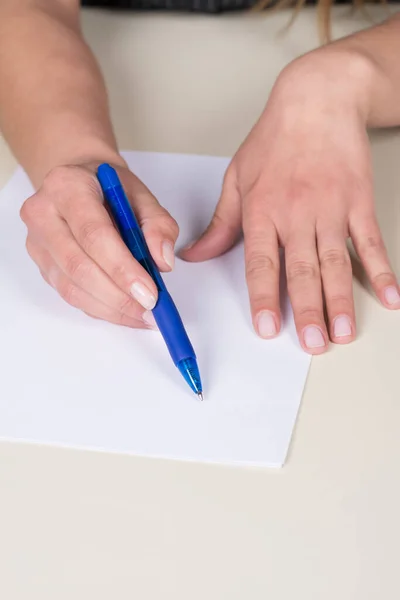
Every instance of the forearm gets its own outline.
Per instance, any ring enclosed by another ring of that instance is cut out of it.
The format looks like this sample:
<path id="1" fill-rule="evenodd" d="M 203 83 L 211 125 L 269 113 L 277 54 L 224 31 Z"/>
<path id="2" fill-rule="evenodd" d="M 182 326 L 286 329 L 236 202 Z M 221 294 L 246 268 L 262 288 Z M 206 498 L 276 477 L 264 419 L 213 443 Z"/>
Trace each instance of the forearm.
<path id="1" fill-rule="evenodd" d="M 314 120 L 317 114 L 326 120 L 340 117 L 344 112 L 357 114 L 367 127 L 391 127 L 400 125 L 400 14 L 380 25 L 339 40 L 302 56 L 288 65 L 279 78 L 272 95 L 278 102 L 285 100 L 285 118 L 290 127 L 297 127 L 303 123 L 302 114 L 313 115 Z"/>
<path id="2" fill-rule="evenodd" d="M 400 12 L 398 14 L 381 24 L 338 41 L 332 44 L 332 51 L 339 52 L 351 53 L 362 59 L 366 59 L 364 82 L 359 91 L 360 104 L 365 110 L 366 122 L 369 127 L 391 127 L 400 125 Z"/>
<path id="3" fill-rule="evenodd" d="M 81 36 L 78 17 L 79 3 L 71 10 L 71 2 L 50 0 L 39 2 L 25 0 L 17 3 L 4 1 L 0 12 L 0 126 L 15 155 L 27 171 L 35 185 L 39 185 L 49 170 L 58 165 L 96 160 L 120 161 L 109 117 L 107 95 L 102 77 L 93 55 Z"/>

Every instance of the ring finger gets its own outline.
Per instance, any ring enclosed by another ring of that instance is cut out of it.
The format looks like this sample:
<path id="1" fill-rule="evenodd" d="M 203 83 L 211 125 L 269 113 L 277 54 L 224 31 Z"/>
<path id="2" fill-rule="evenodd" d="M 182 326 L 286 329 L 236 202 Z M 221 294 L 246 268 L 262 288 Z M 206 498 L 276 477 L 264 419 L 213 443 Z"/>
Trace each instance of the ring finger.
<path id="1" fill-rule="evenodd" d="M 117 313 L 122 313 L 135 319 L 141 307 L 136 300 L 118 287 L 98 265 L 84 251 L 73 237 L 67 223 L 60 218 L 53 222 L 50 232 L 43 233 L 42 237 L 44 246 L 62 272 L 79 288 L 85 291 L 103 304 L 108 306 Z M 153 308 L 153 304 L 143 307 L 149 309 Z"/>
<path id="2" fill-rule="evenodd" d="M 28 253 L 38 266 L 43 277 L 58 293 L 68 304 L 83 311 L 90 316 L 116 324 L 127 326 L 133 328 L 154 328 L 154 321 L 152 317 L 152 313 L 144 310 L 138 306 L 134 316 L 122 313 L 104 304 L 74 283 L 58 266 L 47 250 L 39 246 L 28 241 L 27 246 Z"/>

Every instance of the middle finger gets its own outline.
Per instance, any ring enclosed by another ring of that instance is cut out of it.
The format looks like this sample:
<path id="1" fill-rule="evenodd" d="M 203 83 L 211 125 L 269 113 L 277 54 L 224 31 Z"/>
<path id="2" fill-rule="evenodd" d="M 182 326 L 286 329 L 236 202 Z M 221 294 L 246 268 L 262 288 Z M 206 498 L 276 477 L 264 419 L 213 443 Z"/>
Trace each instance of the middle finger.
<path id="1" fill-rule="evenodd" d="M 328 336 L 324 319 L 321 277 L 317 252 L 314 226 L 310 226 L 301 230 L 297 230 L 290 236 L 285 246 L 286 269 L 288 290 L 293 310 L 296 327 L 299 339 L 304 350 L 312 354 L 320 354 L 326 350 L 328 343 Z"/>
<path id="2" fill-rule="evenodd" d="M 103 303 L 79 287 L 62 271 L 48 252 L 43 248 L 36 244 L 31 242 L 28 237 L 27 244 L 27 251 L 31 257 L 38 266 L 43 277 L 49 285 L 51 285 L 68 304 L 78 309 L 95 318 L 105 320 L 109 322 L 134 328 L 154 328 L 154 322 L 151 311 L 144 311 L 138 307 L 138 312 L 134 315 L 129 315 L 119 312 Z"/>
<path id="3" fill-rule="evenodd" d="M 139 305 L 133 298 L 118 287 L 108 276 L 82 249 L 73 237 L 68 225 L 65 221 L 60 218 L 53 222 L 51 230 L 42 233 L 42 243 L 63 273 L 79 287 L 106 305 L 120 313 L 136 318 L 139 311 Z M 145 301 L 141 305 L 148 310 L 152 309 L 153 305 L 145 306 Z"/>
<path id="4" fill-rule="evenodd" d="M 326 305 L 330 328 L 331 339 L 336 343 L 349 343 L 355 338 L 355 316 L 353 296 L 351 263 L 344 236 L 340 229 L 332 230 L 329 225 L 319 229 L 317 234 L 319 258 Z"/>

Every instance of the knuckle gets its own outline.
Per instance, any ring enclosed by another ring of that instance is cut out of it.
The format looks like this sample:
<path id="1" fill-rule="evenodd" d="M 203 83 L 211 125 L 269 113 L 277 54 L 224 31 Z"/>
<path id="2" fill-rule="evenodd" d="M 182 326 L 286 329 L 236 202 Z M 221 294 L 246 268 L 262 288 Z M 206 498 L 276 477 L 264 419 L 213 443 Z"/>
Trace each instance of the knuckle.
<path id="1" fill-rule="evenodd" d="M 223 210 L 218 206 L 216 210 L 213 215 L 212 219 L 209 225 L 208 230 L 213 229 L 225 230 L 232 238 L 237 238 L 239 234 L 240 229 L 236 223 L 232 221 L 228 218 L 224 216 Z"/>
<path id="2" fill-rule="evenodd" d="M 175 238 L 176 237 L 177 237 L 179 233 L 179 228 L 177 223 L 173 217 L 167 213 L 165 212 L 158 217 L 158 224 L 161 230 L 162 229 L 167 230 L 171 232 Z"/>
<path id="3" fill-rule="evenodd" d="M 165 210 L 160 207 L 160 210 L 156 213 L 141 219 L 140 224 L 144 232 L 150 232 L 161 231 L 170 233 L 174 238 L 177 238 L 179 233 L 179 227 L 175 219 Z"/>
<path id="4" fill-rule="evenodd" d="M 351 304 L 351 297 L 343 294 L 333 294 L 328 297 L 329 302 L 342 305 L 347 304 Z"/>
<path id="5" fill-rule="evenodd" d="M 146 328 L 145 324 L 126 315 L 122 314 L 120 314 L 117 318 L 116 323 L 119 325 L 135 329 L 144 329 Z"/>
<path id="6" fill-rule="evenodd" d="M 315 280 L 318 276 L 318 269 L 316 265 L 311 262 L 303 260 L 296 260 L 288 264 L 287 273 L 288 281 L 292 282 L 299 280 Z"/>
<path id="7" fill-rule="evenodd" d="M 135 305 L 134 301 L 130 297 L 126 295 L 119 302 L 117 307 L 117 311 L 119 315 L 123 315 L 126 316 L 127 314 L 131 315 Z"/>
<path id="8" fill-rule="evenodd" d="M 179 234 L 179 227 L 177 222 L 173 217 L 169 217 L 170 221 L 170 225 L 169 225 L 174 238 L 177 238 Z"/>
<path id="9" fill-rule="evenodd" d="M 264 294 L 259 291 L 253 293 L 251 289 L 249 293 L 251 307 L 257 314 L 260 309 L 279 310 L 279 301 L 277 295 L 273 295 L 270 290 L 266 289 Z"/>
<path id="10" fill-rule="evenodd" d="M 326 297 L 326 303 L 329 311 L 333 310 L 341 312 L 345 312 L 351 314 L 353 311 L 353 299 L 351 293 L 347 296 L 343 294 L 334 294 Z"/>
<path id="11" fill-rule="evenodd" d="M 320 257 L 320 263 L 322 269 L 329 268 L 342 268 L 346 267 L 350 265 L 350 259 L 348 253 L 341 249 L 331 249 L 322 253 Z"/>
<path id="12" fill-rule="evenodd" d="M 214 213 L 210 224 L 210 227 L 214 228 L 218 228 L 223 227 L 228 228 L 230 227 L 230 223 L 226 220 L 223 217 L 220 212 L 218 208 L 217 209 Z"/>
<path id="13" fill-rule="evenodd" d="M 271 273 L 276 273 L 277 269 L 277 266 L 274 260 L 269 256 L 256 254 L 249 257 L 246 264 L 246 275 L 248 279 L 255 279 L 261 276 L 264 276 Z"/>
<path id="14" fill-rule="evenodd" d="M 82 282 L 88 276 L 90 268 L 88 264 L 88 261 L 84 260 L 80 254 L 73 253 L 66 256 L 65 261 L 65 271 L 68 276 L 75 281 Z"/>
<path id="15" fill-rule="evenodd" d="M 126 315 L 120 312 L 113 312 L 111 315 L 110 313 L 109 320 L 112 322 L 117 325 L 124 325 L 127 319 Z"/>
<path id="16" fill-rule="evenodd" d="M 296 313 L 297 318 L 301 318 L 302 320 L 306 320 L 310 322 L 314 322 L 316 323 L 320 322 L 323 318 L 321 311 L 317 308 L 312 306 L 306 306 L 308 305 L 297 308 Z"/>
<path id="17" fill-rule="evenodd" d="M 376 287 L 380 287 L 380 285 L 387 285 L 388 282 L 395 282 L 395 277 L 393 273 L 389 271 L 384 271 L 372 277 L 371 280 L 372 285 Z"/>
<path id="18" fill-rule="evenodd" d="M 75 307 L 79 307 L 78 298 L 78 289 L 74 286 L 72 282 L 67 280 L 59 284 L 57 288 L 58 293 L 64 301 L 70 305 Z"/>
<path id="19" fill-rule="evenodd" d="M 125 264 L 121 263 L 117 263 L 111 268 L 110 272 L 110 276 L 112 280 L 118 284 L 123 284 L 126 282 L 127 286 L 128 284 L 128 274 L 129 272 Z"/>
<path id="20" fill-rule="evenodd" d="M 33 223 L 42 221 L 43 219 L 46 208 L 46 204 L 41 200 L 41 196 L 39 194 L 35 194 L 26 200 L 22 206 L 20 210 L 20 216 L 23 222 L 28 225 Z"/>
<path id="21" fill-rule="evenodd" d="M 91 221 L 85 221 L 82 225 L 79 231 L 78 237 L 79 241 L 84 249 L 89 252 L 101 239 L 113 232 L 113 226 L 109 223 L 102 223 Z"/>
<path id="22" fill-rule="evenodd" d="M 362 244 L 362 245 L 366 251 L 384 251 L 385 247 L 382 239 L 380 235 L 371 235 L 366 237 Z"/>
<path id="23" fill-rule="evenodd" d="M 20 217 L 25 224 L 28 220 L 30 216 L 31 206 L 30 198 L 29 197 L 23 204 L 20 210 Z"/>
<path id="24" fill-rule="evenodd" d="M 225 224 L 225 220 L 221 214 L 218 209 L 214 212 L 212 219 L 212 224 L 215 226 L 220 226 L 221 224 Z"/>

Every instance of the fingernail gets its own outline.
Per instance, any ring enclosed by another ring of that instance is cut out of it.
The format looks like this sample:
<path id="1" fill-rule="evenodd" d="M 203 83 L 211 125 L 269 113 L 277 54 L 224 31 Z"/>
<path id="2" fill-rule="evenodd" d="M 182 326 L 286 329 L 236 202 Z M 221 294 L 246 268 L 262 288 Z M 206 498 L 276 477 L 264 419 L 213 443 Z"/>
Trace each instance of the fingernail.
<path id="1" fill-rule="evenodd" d="M 269 338 L 274 337 L 277 333 L 277 329 L 275 320 L 273 314 L 269 311 L 262 311 L 257 317 L 257 328 L 259 336 L 263 338 Z"/>
<path id="2" fill-rule="evenodd" d="M 149 328 L 156 330 L 158 329 L 158 327 L 154 317 L 151 311 L 145 311 L 142 316 L 142 319 Z"/>
<path id="3" fill-rule="evenodd" d="M 324 337 L 321 330 L 316 326 L 307 326 L 304 330 L 303 334 L 305 346 L 310 349 L 317 348 L 325 346 L 325 342 Z"/>
<path id="4" fill-rule="evenodd" d="M 399 303 L 400 301 L 400 295 L 396 287 L 392 286 L 391 287 L 387 287 L 384 292 L 384 296 L 386 301 L 389 305 L 394 305 Z"/>
<path id="5" fill-rule="evenodd" d="M 156 298 L 145 285 L 139 282 L 134 282 L 131 287 L 131 294 L 144 308 L 148 310 L 152 310 L 156 303 Z"/>
<path id="6" fill-rule="evenodd" d="M 351 323 L 349 317 L 345 315 L 339 315 L 334 320 L 334 336 L 339 338 L 351 336 L 352 332 Z"/>
<path id="7" fill-rule="evenodd" d="M 172 243 L 168 241 L 164 241 L 162 245 L 162 252 L 163 258 L 166 263 L 170 268 L 171 270 L 174 268 L 175 260 L 174 247 Z"/>

